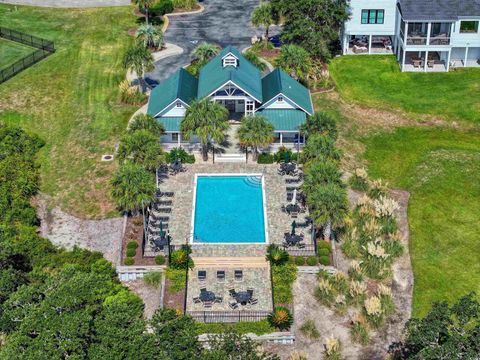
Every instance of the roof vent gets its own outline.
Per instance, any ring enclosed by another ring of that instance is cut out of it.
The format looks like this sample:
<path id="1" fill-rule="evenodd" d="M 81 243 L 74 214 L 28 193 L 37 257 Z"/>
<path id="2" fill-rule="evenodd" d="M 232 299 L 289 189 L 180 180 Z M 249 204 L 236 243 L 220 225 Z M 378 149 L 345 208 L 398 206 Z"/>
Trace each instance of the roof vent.
<path id="1" fill-rule="evenodd" d="M 223 67 L 231 66 L 236 67 L 238 66 L 238 61 L 237 57 L 236 57 L 231 54 L 229 54 L 223 58 Z"/>

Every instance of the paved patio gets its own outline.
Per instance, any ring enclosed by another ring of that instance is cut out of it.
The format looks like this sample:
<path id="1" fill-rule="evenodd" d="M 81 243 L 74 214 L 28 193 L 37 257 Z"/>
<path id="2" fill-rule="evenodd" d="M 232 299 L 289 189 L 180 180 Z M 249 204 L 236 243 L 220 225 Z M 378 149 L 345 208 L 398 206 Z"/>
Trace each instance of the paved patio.
<path id="1" fill-rule="evenodd" d="M 269 243 L 282 244 L 284 239 L 284 233 L 290 231 L 293 219 L 287 214 L 281 210 L 282 206 L 287 204 L 287 188 L 299 187 L 299 184 L 287 184 L 285 179 L 290 177 L 277 175 L 278 164 L 267 165 L 236 163 L 221 163 L 213 164 L 199 164 L 187 165 L 187 171 L 176 175 L 168 175 L 160 180 L 159 187 L 161 191 L 174 193 L 169 223 L 169 231 L 172 238 L 171 245 L 183 245 L 189 240 L 193 230 L 191 226 L 194 190 L 194 178 L 196 173 L 263 173 L 265 177 L 265 190 L 267 213 L 267 226 L 269 238 Z M 193 246 L 193 255 L 200 256 L 264 256 L 266 245 L 260 244 L 243 245 L 219 244 L 202 244 Z M 297 227 L 296 233 L 304 233 L 305 243 L 310 244 L 310 228 Z M 300 215 L 295 219 L 298 224 L 305 222 L 306 213 Z"/>

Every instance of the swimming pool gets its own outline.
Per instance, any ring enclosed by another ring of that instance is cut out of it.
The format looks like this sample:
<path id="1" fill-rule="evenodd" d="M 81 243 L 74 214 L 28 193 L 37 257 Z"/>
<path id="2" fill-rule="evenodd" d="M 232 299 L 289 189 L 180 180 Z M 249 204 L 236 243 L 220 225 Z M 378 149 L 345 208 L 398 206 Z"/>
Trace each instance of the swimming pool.
<path id="1" fill-rule="evenodd" d="M 196 174 L 195 179 L 195 187 L 193 215 L 192 221 L 193 231 L 192 242 L 196 244 L 201 243 L 237 243 L 241 244 L 262 243 L 268 242 L 268 236 L 266 232 L 266 214 L 264 206 L 264 183 L 262 174 L 235 175 L 233 174 L 211 175 Z"/>

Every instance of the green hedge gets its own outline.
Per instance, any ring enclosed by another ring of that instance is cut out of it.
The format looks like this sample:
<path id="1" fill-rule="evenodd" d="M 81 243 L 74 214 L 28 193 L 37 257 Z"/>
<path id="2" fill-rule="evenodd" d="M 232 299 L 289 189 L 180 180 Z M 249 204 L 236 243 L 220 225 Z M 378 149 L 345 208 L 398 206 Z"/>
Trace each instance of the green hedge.
<path id="1" fill-rule="evenodd" d="M 159 255 L 155 257 L 155 261 L 156 265 L 163 265 L 166 263 L 166 259 L 165 256 L 161 255 Z"/>
<path id="2" fill-rule="evenodd" d="M 126 256 L 129 257 L 134 257 L 136 254 L 136 249 L 132 248 L 127 248 L 126 252 Z"/>
<path id="3" fill-rule="evenodd" d="M 305 258 L 301 256 L 297 256 L 295 259 L 295 263 L 296 265 L 301 266 L 305 265 Z"/>
<path id="4" fill-rule="evenodd" d="M 322 240 L 321 240 L 317 242 L 317 248 L 320 249 L 328 249 L 331 253 L 331 246 L 330 242 Z"/>
<path id="5" fill-rule="evenodd" d="M 151 16 L 161 16 L 165 14 L 172 13 L 174 10 L 174 5 L 172 0 L 160 0 L 154 4 L 150 9 L 150 12 Z"/>
<path id="6" fill-rule="evenodd" d="M 307 265 L 312 266 L 318 265 L 317 264 L 317 258 L 314 256 L 309 256 L 306 261 Z"/>
<path id="7" fill-rule="evenodd" d="M 325 248 L 320 248 L 318 251 L 318 255 L 321 256 L 329 256 L 331 252 L 329 249 Z"/>
<path id="8" fill-rule="evenodd" d="M 257 162 L 259 164 L 272 164 L 275 162 L 274 157 L 272 154 L 266 153 L 262 153 L 258 155 Z"/>
<path id="9" fill-rule="evenodd" d="M 128 257 L 124 260 L 124 264 L 128 266 L 133 265 L 134 265 L 135 261 L 134 258 L 130 257 Z"/>
<path id="10" fill-rule="evenodd" d="M 136 249 L 138 247 L 138 243 L 135 241 L 129 241 L 127 244 L 127 249 Z"/>
<path id="11" fill-rule="evenodd" d="M 327 256 L 320 256 L 319 259 L 320 264 L 326 266 L 330 265 L 330 258 Z"/>
<path id="12" fill-rule="evenodd" d="M 289 162 L 290 161 L 297 161 L 298 159 L 298 153 L 294 153 L 291 149 L 287 149 L 284 147 L 282 147 L 275 153 L 273 157 L 275 162 L 282 162 L 288 157 Z"/>
<path id="13" fill-rule="evenodd" d="M 183 148 L 173 148 L 171 151 L 166 153 L 166 163 L 170 163 L 174 162 L 175 159 L 179 159 L 182 163 L 187 164 L 191 164 L 195 163 L 195 156 L 192 154 L 187 153 Z"/>

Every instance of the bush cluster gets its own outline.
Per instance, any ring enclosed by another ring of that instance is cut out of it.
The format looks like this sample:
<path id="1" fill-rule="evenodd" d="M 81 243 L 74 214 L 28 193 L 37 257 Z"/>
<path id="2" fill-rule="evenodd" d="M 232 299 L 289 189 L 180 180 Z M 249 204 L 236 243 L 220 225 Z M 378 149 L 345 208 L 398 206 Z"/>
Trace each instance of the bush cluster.
<path id="1" fill-rule="evenodd" d="M 275 162 L 274 157 L 272 154 L 268 153 L 262 153 L 258 155 L 257 159 L 257 163 L 260 164 L 272 164 Z"/>
<path id="2" fill-rule="evenodd" d="M 174 5 L 172 0 L 159 0 L 151 7 L 149 13 L 150 11 L 151 16 L 162 16 L 166 14 L 171 13 L 174 11 Z"/>
<path id="3" fill-rule="evenodd" d="M 171 163 L 175 161 L 175 159 L 181 160 L 180 161 L 184 164 L 191 164 L 195 163 L 195 156 L 192 154 L 187 153 L 183 148 L 173 148 L 171 151 L 166 153 L 166 161 L 167 163 Z"/>
<path id="4" fill-rule="evenodd" d="M 135 261 L 133 257 L 127 257 L 126 259 L 125 257 L 124 264 L 124 265 L 129 266 L 134 265 Z"/>
<path id="5" fill-rule="evenodd" d="M 161 255 L 159 255 L 155 257 L 155 261 L 156 265 L 163 265 L 166 263 L 166 259 L 165 256 Z"/>
<path id="6" fill-rule="evenodd" d="M 278 305 L 268 317 L 268 319 L 272 326 L 273 326 L 281 330 L 289 329 L 293 322 L 293 317 L 289 309 L 279 306 Z"/>
<path id="7" fill-rule="evenodd" d="M 179 9 L 190 10 L 194 9 L 197 4 L 197 0 L 173 0 L 173 5 L 175 9 Z"/>

